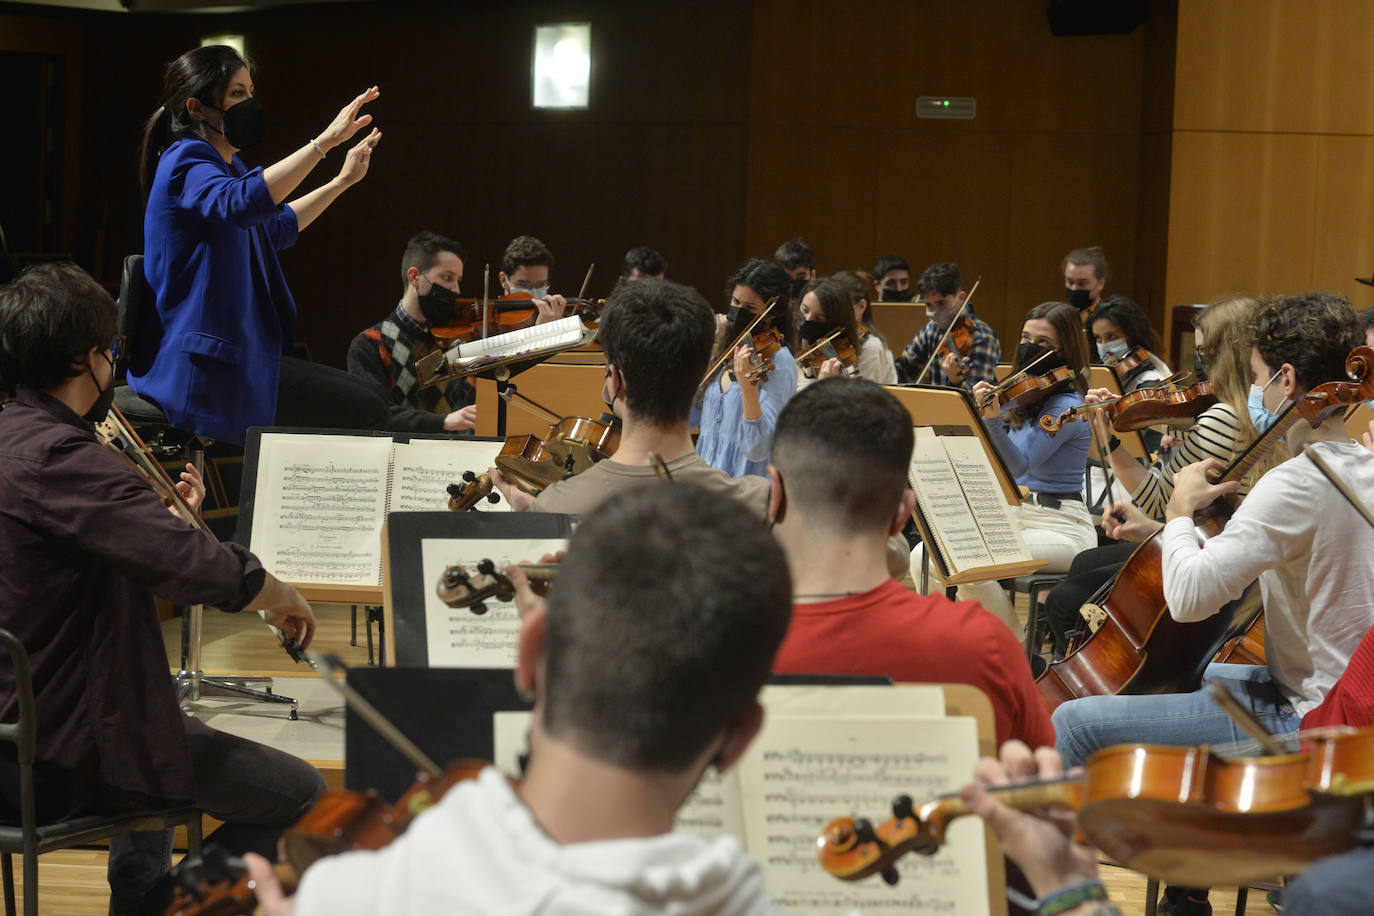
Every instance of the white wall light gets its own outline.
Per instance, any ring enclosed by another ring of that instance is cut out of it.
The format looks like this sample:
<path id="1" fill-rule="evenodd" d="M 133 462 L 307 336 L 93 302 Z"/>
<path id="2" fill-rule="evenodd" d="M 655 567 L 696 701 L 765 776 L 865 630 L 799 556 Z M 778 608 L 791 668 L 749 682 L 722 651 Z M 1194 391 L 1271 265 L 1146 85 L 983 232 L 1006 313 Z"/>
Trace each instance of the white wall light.
<path id="1" fill-rule="evenodd" d="M 562 23 L 535 27 L 533 73 L 533 107 L 548 109 L 588 109 L 591 49 L 590 44 L 590 23 Z"/>
<path id="2" fill-rule="evenodd" d="M 226 45 L 234 49 L 241 57 L 245 57 L 244 38 L 243 34 L 223 34 L 203 37 L 200 42 L 201 47 L 220 45 Z"/>

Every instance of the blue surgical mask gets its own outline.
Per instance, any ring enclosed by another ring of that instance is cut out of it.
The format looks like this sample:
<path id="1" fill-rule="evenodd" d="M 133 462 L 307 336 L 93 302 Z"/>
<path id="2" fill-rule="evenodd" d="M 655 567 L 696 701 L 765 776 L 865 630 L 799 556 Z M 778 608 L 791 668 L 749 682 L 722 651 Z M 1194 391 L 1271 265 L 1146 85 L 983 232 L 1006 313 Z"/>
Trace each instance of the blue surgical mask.
<path id="1" fill-rule="evenodd" d="M 1280 373 L 1276 372 L 1264 385 L 1252 384 L 1250 388 L 1247 406 L 1252 423 L 1258 432 L 1262 433 L 1272 426 L 1277 419 L 1277 415 L 1266 408 L 1263 403 L 1263 392 Z"/>
<path id="2" fill-rule="evenodd" d="M 1098 350 L 1104 360 L 1109 358 L 1118 361 L 1125 357 L 1130 349 L 1128 341 L 1122 337 L 1105 343 L 1098 343 Z"/>

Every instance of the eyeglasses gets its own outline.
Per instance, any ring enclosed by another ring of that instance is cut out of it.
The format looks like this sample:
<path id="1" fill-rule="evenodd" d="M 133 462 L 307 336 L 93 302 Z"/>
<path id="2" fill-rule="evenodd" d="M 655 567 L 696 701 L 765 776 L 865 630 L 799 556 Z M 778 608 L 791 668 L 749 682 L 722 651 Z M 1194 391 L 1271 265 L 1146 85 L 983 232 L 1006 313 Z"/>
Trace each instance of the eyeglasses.
<path id="1" fill-rule="evenodd" d="M 126 337 L 123 335 L 117 335 L 112 341 L 109 348 L 112 360 L 117 362 L 125 356 L 126 346 Z"/>

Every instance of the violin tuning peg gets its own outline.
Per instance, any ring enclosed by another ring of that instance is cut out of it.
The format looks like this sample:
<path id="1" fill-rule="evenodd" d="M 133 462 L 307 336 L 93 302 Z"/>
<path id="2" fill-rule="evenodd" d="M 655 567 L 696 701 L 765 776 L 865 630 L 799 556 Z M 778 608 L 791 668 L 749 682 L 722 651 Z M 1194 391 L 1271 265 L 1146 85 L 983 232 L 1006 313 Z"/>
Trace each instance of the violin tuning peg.
<path id="1" fill-rule="evenodd" d="M 880 875 L 883 881 L 890 886 L 895 886 L 899 881 L 899 874 L 895 866 L 891 866 L 882 871 Z"/>
<path id="2" fill-rule="evenodd" d="M 489 503 L 494 504 L 499 503 L 499 495 L 495 492 L 487 494 L 486 498 Z"/>
<path id="3" fill-rule="evenodd" d="M 476 476 L 474 472 L 470 470 L 463 471 L 462 478 L 465 482 L 471 482 L 475 480 Z"/>
<path id="4" fill-rule="evenodd" d="M 479 616 L 484 615 L 487 611 L 487 605 L 483 602 L 476 602 L 470 605 L 469 609 L 472 614 Z"/>
<path id="5" fill-rule="evenodd" d="M 903 794 L 898 796 L 893 800 L 892 807 L 893 816 L 899 820 L 913 819 L 914 817 L 912 798 L 908 795 Z"/>
<path id="6" fill-rule="evenodd" d="M 495 572 L 494 562 L 489 559 L 482 559 L 477 565 L 477 569 L 480 574 L 487 575 L 493 575 Z"/>
<path id="7" fill-rule="evenodd" d="M 450 484 L 445 488 L 449 496 L 456 498 L 462 496 L 462 487 L 457 484 Z"/>
<path id="8" fill-rule="evenodd" d="M 876 835 L 870 821 L 865 818 L 860 818 L 855 820 L 854 825 L 854 830 L 855 836 L 859 843 L 866 844 L 882 844 Z"/>

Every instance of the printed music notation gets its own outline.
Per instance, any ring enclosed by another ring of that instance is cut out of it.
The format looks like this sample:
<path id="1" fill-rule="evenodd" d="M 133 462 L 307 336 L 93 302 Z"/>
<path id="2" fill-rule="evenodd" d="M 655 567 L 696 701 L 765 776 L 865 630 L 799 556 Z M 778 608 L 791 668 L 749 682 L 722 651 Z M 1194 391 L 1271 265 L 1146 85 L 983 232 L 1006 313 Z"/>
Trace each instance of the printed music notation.
<path id="1" fill-rule="evenodd" d="M 775 904 L 821 913 L 840 913 L 852 908 L 868 911 L 890 908 L 895 900 L 902 908 L 930 912 L 978 913 L 987 911 L 986 856 L 980 823 L 964 819 L 951 828 L 948 844 L 932 856 L 907 856 L 897 865 L 902 880 L 893 888 L 876 879 L 845 887 L 818 866 L 814 842 L 822 827 L 834 817 L 857 814 L 878 821 L 890 815 L 892 798 L 905 793 L 920 802 L 956 790 L 970 778 L 977 753 L 974 723 L 967 719 L 821 718 L 770 717 L 756 742 L 739 766 L 747 845 L 764 866 L 768 885 Z"/>
<path id="2" fill-rule="evenodd" d="M 386 498 L 391 445 L 390 439 L 340 436 L 266 434 L 261 437 L 258 461 L 259 471 L 251 546 L 272 573 L 287 582 L 375 585 L 380 583 L 380 532 Z"/>
<path id="3" fill-rule="evenodd" d="M 467 439 L 435 440 L 416 439 L 406 444 L 398 444 L 395 448 L 390 511 L 444 511 L 447 507 L 449 485 L 460 482 L 463 472 L 483 473 L 493 465 L 503 443 Z M 496 489 L 492 489 L 498 496 L 498 503 L 481 502 L 481 511 L 509 511 L 509 506 Z"/>
<path id="4" fill-rule="evenodd" d="M 514 666 L 520 622 L 515 603 L 492 597 L 485 601 L 486 613 L 478 615 L 467 608 L 453 608 L 443 604 L 434 589 L 443 572 L 450 565 L 460 565 L 477 581 L 477 564 L 484 559 L 491 559 L 499 572 L 511 563 L 536 562 L 544 555 L 566 549 L 566 541 L 561 539 L 463 539 L 427 538 L 421 540 L 421 563 L 425 588 L 425 624 L 429 666 L 434 667 L 464 667 L 497 668 Z"/>
<path id="5" fill-rule="evenodd" d="M 1012 516 L 1001 487 L 992 470 L 985 451 L 977 439 L 970 437 L 943 437 L 942 442 L 981 535 L 994 564 L 1015 563 L 1030 557 L 1021 537 L 1018 524 Z"/>

